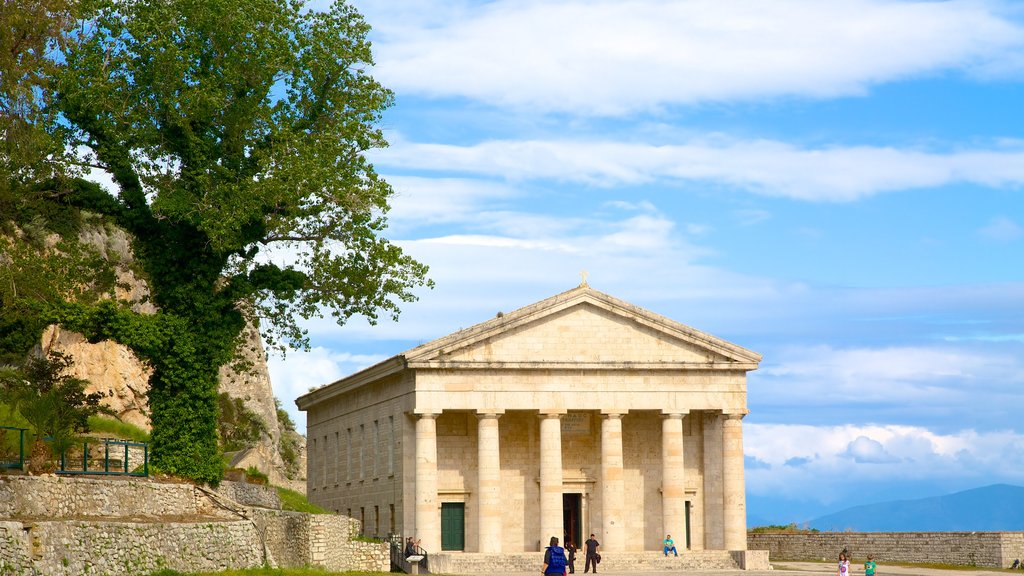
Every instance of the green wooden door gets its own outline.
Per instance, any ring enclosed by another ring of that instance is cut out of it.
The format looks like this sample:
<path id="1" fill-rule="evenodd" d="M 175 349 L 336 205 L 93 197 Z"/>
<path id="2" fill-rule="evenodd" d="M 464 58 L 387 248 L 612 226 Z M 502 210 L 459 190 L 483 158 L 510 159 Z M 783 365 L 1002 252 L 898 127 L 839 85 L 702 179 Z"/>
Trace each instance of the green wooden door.
<path id="1" fill-rule="evenodd" d="M 441 547 L 443 551 L 460 551 L 465 549 L 465 507 L 464 503 L 441 503 Z"/>

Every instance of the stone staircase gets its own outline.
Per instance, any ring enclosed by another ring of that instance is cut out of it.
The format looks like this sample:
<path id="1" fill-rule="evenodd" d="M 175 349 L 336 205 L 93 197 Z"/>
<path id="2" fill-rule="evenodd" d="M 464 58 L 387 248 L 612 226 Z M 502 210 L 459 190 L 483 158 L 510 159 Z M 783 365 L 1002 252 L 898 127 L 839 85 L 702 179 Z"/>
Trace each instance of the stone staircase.
<path id="1" fill-rule="evenodd" d="M 678 557 L 672 556 L 665 557 L 661 551 L 647 551 L 612 553 L 604 553 L 597 573 L 658 572 L 670 572 L 690 570 L 725 570 L 756 569 L 760 566 L 743 566 L 756 557 L 756 564 L 763 563 L 766 568 L 768 561 L 767 554 L 762 551 L 733 552 L 721 550 L 688 551 L 681 551 Z M 499 572 L 508 573 L 537 574 L 543 564 L 543 552 L 495 554 L 487 554 L 456 552 L 442 552 L 430 554 L 430 572 L 436 574 L 475 574 Z M 578 553 L 575 565 L 576 574 L 583 574 L 586 558 Z"/>

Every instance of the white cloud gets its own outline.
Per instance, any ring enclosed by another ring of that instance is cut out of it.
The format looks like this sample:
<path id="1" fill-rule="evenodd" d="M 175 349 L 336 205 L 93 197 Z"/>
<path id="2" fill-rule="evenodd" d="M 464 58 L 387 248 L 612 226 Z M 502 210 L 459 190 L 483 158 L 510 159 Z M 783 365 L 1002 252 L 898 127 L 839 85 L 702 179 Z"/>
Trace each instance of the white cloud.
<path id="1" fill-rule="evenodd" d="M 658 108 L 664 105 L 788 96 L 820 98 L 862 94 L 874 84 L 959 69 L 980 76 L 1019 72 L 1024 34 L 1020 26 L 1002 17 L 993 3 L 971 1 L 915 2 L 864 0 L 742 2 L 738 0 L 497 0 L 483 3 L 417 4 L 410 2 L 360 2 L 376 29 L 377 77 L 398 92 L 438 97 L 463 97 L 501 106 L 584 114 L 611 115 Z"/>
<path id="2" fill-rule="evenodd" d="M 335 351 L 317 346 L 307 352 L 299 351 L 290 351 L 285 359 L 273 354 L 268 358 L 268 367 L 275 396 L 282 401 L 282 405 L 289 413 L 296 424 L 298 431 L 305 433 L 305 413 L 298 410 L 294 402 L 296 398 L 316 388 L 386 359 L 384 355 L 361 355 Z"/>
<path id="3" fill-rule="evenodd" d="M 857 463 L 886 463 L 897 462 L 900 460 L 889 454 L 880 442 L 864 436 L 859 436 L 847 446 L 846 455 L 850 456 Z"/>
<path id="4" fill-rule="evenodd" d="M 471 221 L 479 218 L 482 211 L 493 211 L 504 202 L 521 196 L 522 192 L 507 184 L 477 179 L 443 178 L 424 178 L 404 176 L 388 176 L 387 180 L 396 192 L 391 202 L 392 210 L 387 214 L 394 234 L 409 226 L 419 226 Z"/>
<path id="5" fill-rule="evenodd" d="M 391 147 L 371 154 L 377 166 L 501 178 L 511 182 L 526 180 L 554 180 L 598 186 L 642 185 L 660 181 L 706 182 L 740 188 L 756 194 L 810 201 L 848 202 L 885 192 L 963 183 L 991 187 L 1018 187 L 1024 184 L 1024 150 L 1019 143 L 1007 143 L 999 148 L 938 152 L 870 146 L 804 148 L 778 141 L 732 139 L 720 135 L 679 144 L 667 145 L 587 140 L 538 140 L 522 141 L 494 140 L 466 146 L 407 142 L 398 136 Z M 1010 228 L 1001 222 L 995 232 L 1005 235 Z"/>
<path id="6" fill-rule="evenodd" d="M 979 230 L 979 234 L 986 239 L 997 242 L 1011 242 L 1017 240 L 1024 232 L 1018 224 L 1007 217 L 1000 216 L 994 218 L 985 226 Z"/>
<path id="7" fill-rule="evenodd" d="M 862 420 L 881 417 L 873 408 L 901 406 L 904 419 L 914 418 L 938 405 L 949 410 L 968 405 L 978 407 L 990 402 L 998 405 L 1014 394 L 1024 380 L 1022 361 L 1013 353 L 949 345 L 837 348 L 825 345 L 784 347 L 762 365 L 755 378 L 771 388 L 772 394 L 755 393 L 760 400 L 773 405 L 831 406 L 838 410 L 858 410 Z M 852 412 L 846 419 L 856 417 Z"/>
<path id="8" fill-rule="evenodd" d="M 938 434 L 926 428 L 910 426 L 820 426 L 773 424 L 744 424 L 744 442 L 746 455 L 759 464 L 747 469 L 747 489 L 750 494 L 829 501 L 844 496 L 857 498 L 856 487 L 895 481 L 926 482 L 940 477 L 952 484 L 959 482 L 969 486 L 978 482 L 1024 481 L 1024 465 L 1019 458 L 1007 457 L 1024 447 L 1024 435 L 1006 430 L 981 433 L 968 429 L 946 434 Z"/>

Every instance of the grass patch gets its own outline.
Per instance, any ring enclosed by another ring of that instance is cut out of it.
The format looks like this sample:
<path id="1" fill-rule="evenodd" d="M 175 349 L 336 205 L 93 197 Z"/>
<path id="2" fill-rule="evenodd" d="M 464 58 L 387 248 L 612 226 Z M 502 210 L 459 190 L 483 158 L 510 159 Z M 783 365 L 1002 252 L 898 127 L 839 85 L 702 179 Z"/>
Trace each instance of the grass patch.
<path id="1" fill-rule="evenodd" d="M 89 427 L 92 432 L 110 435 L 110 436 L 137 442 L 150 442 L 150 436 L 148 432 L 142 428 L 138 426 L 107 417 L 97 416 L 90 416 L 88 420 Z"/>
<path id="2" fill-rule="evenodd" d="M 283 509 L 314 514 L 333 514 L 331 512 L 308 502 L 306 496 L 296 491 L 281 487 L 276 487 Z M 361 573 L 350 573 L 353 574 L 363 574 Z"/>

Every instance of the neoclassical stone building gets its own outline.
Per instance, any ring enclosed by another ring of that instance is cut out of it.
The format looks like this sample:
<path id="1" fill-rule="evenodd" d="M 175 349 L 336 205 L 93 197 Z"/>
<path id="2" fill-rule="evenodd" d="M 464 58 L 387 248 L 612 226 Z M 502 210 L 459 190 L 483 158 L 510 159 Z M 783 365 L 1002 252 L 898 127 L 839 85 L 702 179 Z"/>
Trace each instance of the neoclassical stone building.
<path id="1" fill-rule="evenodd" d="M 579 543 L 596 533 L 604 551 L 659 550 L 664 535 L 671 532 L 680 550 L 745 550 L 747 541 L 741 418 L 746 414 L 746 373 L 757 368 L 761 355 L 594 290 L 585 285 L 427 343 L 300 397 L 296 404 L 308 414 L 308 498 L 315 504 L 360 519 L 366 535 L 415 535 L 427 550 L 502 553 L 537 551 L 553 534 Z"/>

